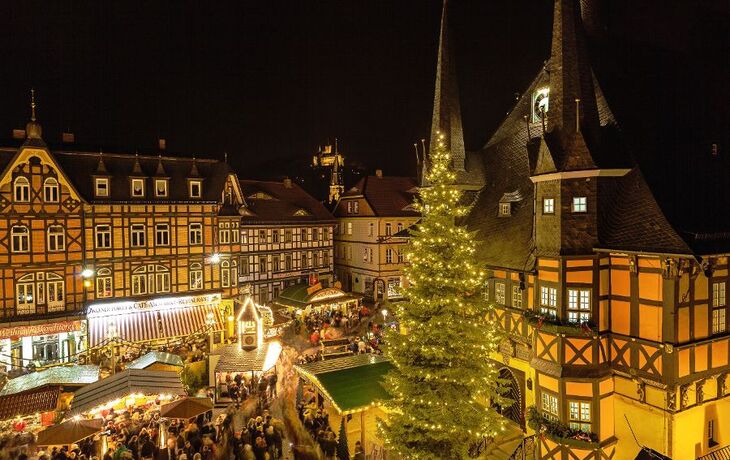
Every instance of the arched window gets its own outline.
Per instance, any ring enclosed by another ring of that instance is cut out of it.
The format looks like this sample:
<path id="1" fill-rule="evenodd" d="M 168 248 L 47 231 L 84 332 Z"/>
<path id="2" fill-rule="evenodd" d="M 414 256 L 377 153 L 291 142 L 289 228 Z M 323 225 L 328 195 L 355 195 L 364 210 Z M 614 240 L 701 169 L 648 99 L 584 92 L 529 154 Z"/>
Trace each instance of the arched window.
<path id="1" fill-rule="evenodd" d="M 63 226 L 57 225 L 53 225 L 48 227 L 47 234 L 47 243 L 48 251 L 53 252 L 63 251 L 65 248 L 65 231 Z"/>
<path id="2" fill-rule="evenodd" d="M 229 287 L 230 285 L 230 262 L 226 260 L 225 260 L 221 262 L 221 281 L 222 287 Z"/>
<path id="3" fill-rule="evenodd" d="M 23 176 L 20 176 L 15 179 L 13 188 L 14 192 L 14 202 L 30 202 L 30 184 L 27 178 Z"/>
<path id="4" fill-rule="evenodd" d="M 65 311 L 65 295 L 64 282 L 63 278 L 59 275 L 51 273 L 46 273 L 47 287 L 47 291 L 46 289 L 48 308 L 48 312 Z"/>
<path id="5" fill-rule="evenodd" d="M 203 276 L 202 265 L 199 263 L 194 263 L 190 265 L 189 276 L 189 286 L 190 290 L 199 290 L 203 288 Z"/>
<path id="6" fill-rule="evenodd" d="M 30 233 L 28 227 L 24 226 L 13 226 L 11 229 L 11 244 L 12 252 L 17 253 L 23 253 L 29 251 L 29 245 Z"/>
<path id="7" fill-rule="evenodd" d="M 237 286 L 238 282 L 238 274 L 237 261 L 233 260 L 231 262 L 230 274 L 231 282 L 231 286 Z"/>
<path id="8" fill-rule="evenodd" d="M 99 268 L 96 273 L 96 298 L 107 298 L 112 297 L 113 293 L 113 280 L 112 273 L 111 269 L 107 268 Z"/>
<path id="9" fill-rule="evenodd" d="M 31 273 L 21 277 L 16 284 L 16 314 L 31 314 L 35 313 L 35 306 L 36 302 L 35 291 L 35 275 Z"/>
<path id="10" fill-rule="evenodd" d="M 142 266 L 135 269 L 132 273 L 132 295 L 138 295 L 147 294 L 148 290 L 147 275 L 147 266 Z"/>
<path id="11" fill-rule="evenodd" d="M 159 293 L 163 293 L 170 292 L 170 272 L 168 268 L 164 266 L 160 265 L 155 265 L 155 290 Z"/>
<path id="12" fill-rule="evenodd" d="M 59 201 L 59 184 L 57 180 L 52 177 L 48 177 L 44 182 L 44 201 L 54 203 Z"/>

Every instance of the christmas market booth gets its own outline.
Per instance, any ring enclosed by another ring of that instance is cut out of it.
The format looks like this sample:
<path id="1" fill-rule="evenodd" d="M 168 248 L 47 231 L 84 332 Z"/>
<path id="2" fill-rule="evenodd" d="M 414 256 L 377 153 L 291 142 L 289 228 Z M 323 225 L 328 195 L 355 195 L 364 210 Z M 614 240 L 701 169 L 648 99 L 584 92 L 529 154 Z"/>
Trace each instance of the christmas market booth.
<path id="1" fill-rule="evenodd" d="M 181 357 L 175 354 L 165 352 L 151 351 L 133 361 L 126 366 L 127 369 L 142 369 L 168 371 L 180 373 L 184 367 L 184 363 Z"/>
<path id="2" fill-rule="evenodd" d="M 240 394 L 239 389 L 244 385 L 249 386 L 268 373 L 276 372 L 276 365 L 282 350 L 281 344 L 275 340 L 265 341 L 264 324 L 265 322 L 260 310 L 251 297 L 247 296 L 244 300 L 236 321 L 237 327 L 237 343 L 219 347 L 210 356 L 210 385 L 215 388 L 215 403 L 230 403 Z"/>
<path id="3" fill-rule="evenodd" d="M 356 311 L 359 307 L 362 297 L 353 295 L 343 291 L 338 287 L 322 287 L 321 283 L 317 283 L 313 285 L 305 284 L 299 284 L 290 286 L 283 290 L 277 299 L 273 301 L 274 309 L 285 309 L 291 314 L 302 314 L 307 315 L 314 312 L 318 313 L 327 312 L 340 312 L 345 315 L 352 311 Z"/>
<path id="4" fill-rule="evenodd" d="M 99 367 L 91 365 L 83 365 L 67 367 L 54 367 L 41 371 L 27 374 L 8 380 L 0 392 L 0 421 L 11 420 L 15 423 L 22 423 L 23 427 L 31 430 L 36 427 L 52 425 L 58 413 L 67 410 L 75 391 L 87 384 L 95 383 L 99 377 Z"/>
<path id="5" fill-rule="evenodd" d="M 108 415 L 112 409 L 116 412 L 131 408 L 142 408 L 146 411 L 158 411 L 161 404 L 186 396 L 179 374 L 175 372 L 137 369 L 128 369 L 83 387 L 76 392 L 72 401 L 70 410 L 66 415 L 67 419 L 78 415 L 87 418 L 91 418 Z"/>
<path id="6" fill-rule="evenodd" d="M 331 426 L 334 431 L 343 430 L 346 435 L 350 452 L 354 451 L 355 443 L 359 440 L 366 453 L 382 452 L 383 446 L 377 435 L 377 418 L 384 419 L 386 415 L 378 403 L 390 397 L 381 384 L 385 375 L 393 368 L 392 364 L 383 356 L 368 354 L 360 354 L 336 359 L 314 362 L 293 366 L 300 378 L 298 396 L 310 410 L 322 409 L 327 412 Z"/>

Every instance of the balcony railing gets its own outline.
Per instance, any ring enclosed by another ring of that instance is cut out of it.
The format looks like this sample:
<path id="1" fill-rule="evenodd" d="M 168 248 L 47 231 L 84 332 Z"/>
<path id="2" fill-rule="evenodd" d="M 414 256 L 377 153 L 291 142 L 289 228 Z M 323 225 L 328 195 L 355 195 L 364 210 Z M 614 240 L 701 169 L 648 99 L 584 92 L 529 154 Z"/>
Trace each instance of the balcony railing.
<path id="1" fill-rule="evenodd" d="M 697 458 L 696 460 L 730 460 L 730 444 L 718 450 L 716 450 L 705 455 Z"/>

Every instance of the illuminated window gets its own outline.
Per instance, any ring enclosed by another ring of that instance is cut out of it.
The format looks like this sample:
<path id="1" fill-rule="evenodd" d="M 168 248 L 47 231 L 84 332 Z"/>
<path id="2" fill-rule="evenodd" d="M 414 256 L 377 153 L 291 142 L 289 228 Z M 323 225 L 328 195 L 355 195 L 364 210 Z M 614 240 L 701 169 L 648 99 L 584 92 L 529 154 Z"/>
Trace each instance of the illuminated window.
<path id="1" fill-rule="evenodd" d="M 591 291 L 588 289 L 582 289 L 568 288 L 568 321 L 575 323 L 584 323 L 590 321 L 591 313 Z"/>
<path id="2" fill-rule="evenodd" d="M 146 239 L 145 224 L 132 224 L 130 227 L 130 241 L 131 247 L 144 247 L 146 244 Z"/>
<path id="3" fill-rule="evenodd" d="M 545 286 L 541 286 L 540 293 L 540 313 L 554 318 L 557 316 L 557 289 L 554 287 Z"/>
<path id="4" fill-rule="evenodd" d="M 138 178 L 131 178 L 131 193 L 132 197 L 144 197 L 144 179 Z"/>
<path id="5" fill-rule="evenodd" d="M 131 280 L 132 290 L 132 295 L 142 295 L 147 294 L 148 290 L 147 275 L 147 270 L 146 265 L 135 270 L 132 274 Z"/>
<path id="6" fill-rule="evenodd" d="M 46 286 L 47 295 L 46 299 L 49 312 L 65 311 L 65 284 L 62 277 L 53 273 L 47 273 L 45 277 L 47 281 Z M 40 287 L 42 283 L 38 283 L 39 302 L 41 302 L 40 297 Z"/>
<path id="7" fill-rule="evenodd" d="M 59 185 L 57 179 L 50 177 L 52 178 L 47 178 L 44 182 L 44 202 L 59 202 Z"/>
<path id="8" fill-rule="evenodd" d="M 95 197 L 109 197 L 109 178 L 95 178 Z"/>
<path id="9" fill-rule="evenodd" d="M 511 203 L 499 203 L 499 216 L 505 217 L 506 216 L 510 216 L 511 214 Z"/>
<path id="10" fill-rule="evenodd" d="M 190 290 L 199 290 L 203 288 L 203 274 L 202 267 L 200 263 L 191 264 L 189 274 L 189 284 Z"/>
<path id="11" fill-rule="evenodd" d="M 522 308 L 522 290 L 519 285 L 515 286 L 512 286 L 512 306 L 516 308 Z"/>
<path id="12" fill-rule="evenodd" d="M 156 179 L 155 182 L 155 196 L 158 197 L 167 197 L 168 195 L 168 180 L 164 179 Z"/>
<path id="13" fill-rule="evenodd" d="M 727 329 L 727 324 L 726 313 L 727 309 L 726 300 L 726 282 L 714 282 L 712 285 L 712 334 L 724 333 Z"/>
<path id="14" fill-rule="evenodd" d="M 348 222 L 347 225 L 347 235 L 352 235 L 353 231 L 353 226 L 352 222 Z"/>
<path id="15" fill-rule="evenodd" d="M 222 261 L 220 266 L 221 272 L 221 283 L 222 287 L 229 287 L 230 285 L 230 262 L 226 260 Z"/>
<path id="16" fill-rule="evenodd" d="M 391 264 L 393 261 L 393 250 L 389 248 L 385 250 L 387 251 L 386 252 L 385 255 L 386 263 Z"/>
<path id="17" fill-rule="evenodd" d="M 273 231 L 272 229 L 272 242 L 275 243 L 279 243 L 279 231 L 278 229 L 274 229 Z"/>
<path id="18" fill-rule="evenodd" d="M 569 401 L 569 425 L 571 429 L 578 430 L 588 433 L 591 432 L 591 403 L 582 401 Z"/>
<path id="19" fill-rule="evenodd" d="M 347 212 L 348 214 L 352 214 L 353 207 L 353 203 L 352 201 L 348 201 L 347 204 Z"/>
<path id="20" fill-rule="evenodd" d="M 231 238 L 230 223 L 225 221 L 225 223 L 221 222 L 219 225 L 219 244 L 226 244 L 230 243 Z"/>
<path id="21" fill-rule="evenodd" d="M 23 176 L 20 176 L 15 179 L 13 188 L 14 192 L 13 196 L 15 202 L 30 202 L 30 186 L 29 182 L 27 178 Z"/>
<path id="22" fill-rule="evenodd" d="M 102 249 L 111 248 L 111 242 L 112 234 L 110 225 L 97 225 L 95 228 L 95 247 L 98 249 Z"/>
<path id="23" fill-rule="evenodd" d="M 29 251 L 29 243 L 30 235 L 28 227 L 24 226 L 13 226 L 11 229 L 11 245 L 13 253 L 23 253 Z"/>
<path id="24" fill-rule="evenodd" d="M 22 282 L 26 280 L 33 280 L 33 275 L 31 274 L 20 278 L 19 282 L 16 285 L 16 314 L 31 314 L 35 313 L 35 305 L 36 299 L 34 293 L 34 282 Z"/>
<path id="25" fill-rule="evenodd" d="M 585 197 L 575 197 L 573 198 L 572 207 L 572 212 L 577 213 L 583 213 L 587 212 L 587 198 Z"/>
<path id="26" fill-rule="evenodd" d="M 155 224 L 155 246 L 170 246 L 170 228 L 169 224 Z"/>
<path id="27" fill-rule="evenodd" d="M 505 305 L 506 301 L 506 288 L 504 283 L 500 282 L 495 282 L 495 300 L 498 304 Z"/>
<path id="28" fill-rule="evenodd" d="M 239 243 L 240 239 L 240 231 L 238 227 L 238 223 L 232 223 L 231 226 L 231 242 L 234 243 Z"/>
<path id="29" fill-rule="evenodd" d="M 547 393 L 543 390 L 541 394 L 541 398 L 542 404 L 541 406 L 543 415 L 548 418 L 557 421 L 559 417 L 558 412 L 558 401 L 557 397 L 551 394 Z"/>
<path id="30" fill-rule="evenodd" d="M 193 180 L 189 181 L 189 194 L 190 198 L 201 198 L 202 196 L 202 182 L 198 180 Z"/>
<path id="31" fill-rule="evenodd" d="M 155 266 L 155 272 L 154 276 L 155 284 L 155 291 L 159 293 L 163 293 L 170 292 L 170 275 L 169 271 L 166 267 L 157 265 L 159 266 Z"/>
<path id="32" fill-rule="evenodd" d="M 231 285 L 232 287 L 237 285 L 238 283 L 238 268 L 237 261 L 233 260 L 231 262 L 230 275 L 231 281 Z"/>
<path id="33" fill-rule="evenodd" d="M 543 199 L 543 214 L 554 214 L 555 211 L 554 206 L 554 199 L 552 198 L 547 198 Z"/>
<path id="34" fill-rule="evenodd" d="M 189 245 L 203 245 L 203 229 L 201 223 L 189 223 Z"/>
<path id="35" fill-rule="evenodd" d="M 65 248 L 65 231 L 63 226 L 58 225 L 48 226 L 47 235 L 47 243 L 49 252 L 54 252 L 63 251 Z"/>
<path id="36" fill-rule="evenodd" d="M 353 204 L 353 212 L 354 214 L 358 214 L 359 212 L 359 202 L 357 201 L 356 200 Z"/>
<path id="37" fill-rule="evenodd" d="M 113 284 L 112 273 L 110 269 L 106 268 L 102 268 L 97 270 L 96 279 L 96 298 L 107 298 L 112 297 L 113 293 Z"/>

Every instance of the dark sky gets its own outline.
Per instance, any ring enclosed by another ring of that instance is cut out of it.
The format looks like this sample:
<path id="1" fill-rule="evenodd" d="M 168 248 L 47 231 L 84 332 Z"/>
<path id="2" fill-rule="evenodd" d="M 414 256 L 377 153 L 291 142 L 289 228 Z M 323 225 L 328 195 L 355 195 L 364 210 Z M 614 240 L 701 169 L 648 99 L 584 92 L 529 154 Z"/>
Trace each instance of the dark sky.
<path id="1" fill-rule="evenodd" d="M 225 150 L 242 177 L 274 175 L 271 160 L 308 159 L 319 144 L 338 136 L 346 160 L 384 169 L 387 174 L 413 174 L 416 166 L 412 143 L 429 135 L 441 0 L 426 0 L 158 1 L 5 1 L 0 6 L 0 47 L 3 55 L 0 85 L 0 139 L 27 122 L 29 87 L 37 88 L 40 120 L 48 143 L 57 142 L 63 129 L 75 132 L 78 145 L 115 151 L 155 152 L 156 137 L 166 137 L 171 153 L 221 158 Z M 485 142 L 548 57 L 553 0 L 451 0 L 467 148 L 477 149 Z M 665 53 L 691 54 L 706 41 L 718 41 L 717 50 L 727 51 L 727 2 L 711 0 L 610 0 L 605 23 L 614 37 L 632 37 L 625 50 L 660 48 Z M 727 71 L 727 54 L 717 55 L 722 70 Z M 606 64 L 599 54 L 596 65 Z M 256 166 L 268 161 L 263 171 Z"/>

